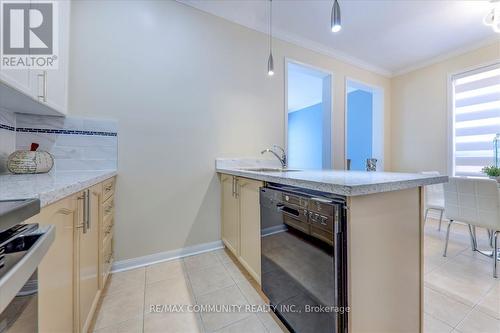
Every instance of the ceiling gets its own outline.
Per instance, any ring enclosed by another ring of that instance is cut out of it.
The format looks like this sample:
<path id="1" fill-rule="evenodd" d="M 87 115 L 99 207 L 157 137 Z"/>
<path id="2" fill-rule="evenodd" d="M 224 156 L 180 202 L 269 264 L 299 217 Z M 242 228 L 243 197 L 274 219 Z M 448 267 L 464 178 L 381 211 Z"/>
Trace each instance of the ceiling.
<path id="1" fill-rule="evenodd" d="M 334 57 L 369 70 L 388 76 L 396 75 L 426 65 L 436 59 L 440 59 L 476 48 L 496 41 L 500 42 L 500 35 L 481 22 L 492 5 L 489 1 L 471 0 L 339 0 L 342 16 L 342 30 L 338 33 L 332 33 L 330 29 L 330 20 L 332 0 L 274 0 L 273 5 L 273 33 L 275 37 Z M 268 33 L 269 0 L 179 0 L 178 1 L 234 22 L 262 32 Z"/>

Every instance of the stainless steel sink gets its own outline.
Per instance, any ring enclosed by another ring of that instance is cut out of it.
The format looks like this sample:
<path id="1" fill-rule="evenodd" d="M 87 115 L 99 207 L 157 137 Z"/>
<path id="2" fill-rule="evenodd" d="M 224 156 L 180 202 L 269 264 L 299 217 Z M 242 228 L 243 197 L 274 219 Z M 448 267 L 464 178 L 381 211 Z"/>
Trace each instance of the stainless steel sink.
<path id="1" fill-rule="evenodd" d="M 291 169 L 285 168 L 287 169 L 279 168 L 241 168 L 240 170 L 246 171 L 261 172 L 292 172 L 301 171 L 303 170 L 295 169 Z"/>

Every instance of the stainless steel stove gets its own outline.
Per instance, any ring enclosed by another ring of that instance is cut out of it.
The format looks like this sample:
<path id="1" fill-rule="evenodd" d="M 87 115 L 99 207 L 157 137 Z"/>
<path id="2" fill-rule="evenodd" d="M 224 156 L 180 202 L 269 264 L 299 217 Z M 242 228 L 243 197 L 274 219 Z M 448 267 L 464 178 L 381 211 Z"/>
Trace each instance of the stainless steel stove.
<path id="1" fill-rule="evenodd" d="M 47 226 L 40 228 L 38 224 L 24 224 L 24 221 L 40 212 L 40 203 L 38 199 L 0 201 L 0 296 L 0 332 L 14 333 L 19 332 L 38 332 L 38 306 L 37 297 L 38 291 L 37 268 L 54 239 L 54 226 Z"/>

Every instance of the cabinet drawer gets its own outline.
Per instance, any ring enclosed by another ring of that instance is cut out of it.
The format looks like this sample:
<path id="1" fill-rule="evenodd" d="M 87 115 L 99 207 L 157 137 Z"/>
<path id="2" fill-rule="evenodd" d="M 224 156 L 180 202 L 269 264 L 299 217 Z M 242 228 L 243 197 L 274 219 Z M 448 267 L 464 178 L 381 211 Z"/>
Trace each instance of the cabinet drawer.
<path id="1" fill-rule="evenodd" d="M 114 194 L 115 186 L 115 178 L 113 177 L 103 182 L 103 200 L 105 201 L 109 198 Z"/>

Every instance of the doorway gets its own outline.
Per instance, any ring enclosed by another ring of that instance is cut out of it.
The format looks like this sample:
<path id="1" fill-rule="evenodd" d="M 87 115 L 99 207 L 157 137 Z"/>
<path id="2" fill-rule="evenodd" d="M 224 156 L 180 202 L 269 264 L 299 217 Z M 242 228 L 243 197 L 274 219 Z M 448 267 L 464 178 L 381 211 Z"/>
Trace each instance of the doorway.
<path id="1" fill-rule="evenodd" d="M 331 130 L 332 90 L 332 77 L 331 73 L 306 65 L 291 61 L 286 61 L 286 129 L 286 136 L 288 160 L 289 167 L 304 169 L 332 169 L 332 162 Z"/>
<path id="2" fill-rule="evenodd" d="M 367 170 L 367 159 L 376 159 L 376 171 L 383 171 L 384 167 L 383 150 L 383 89 L 374 87 L 352 80 L 346 80 L 346 161 L 345 166 L 347 170 Z"/>

